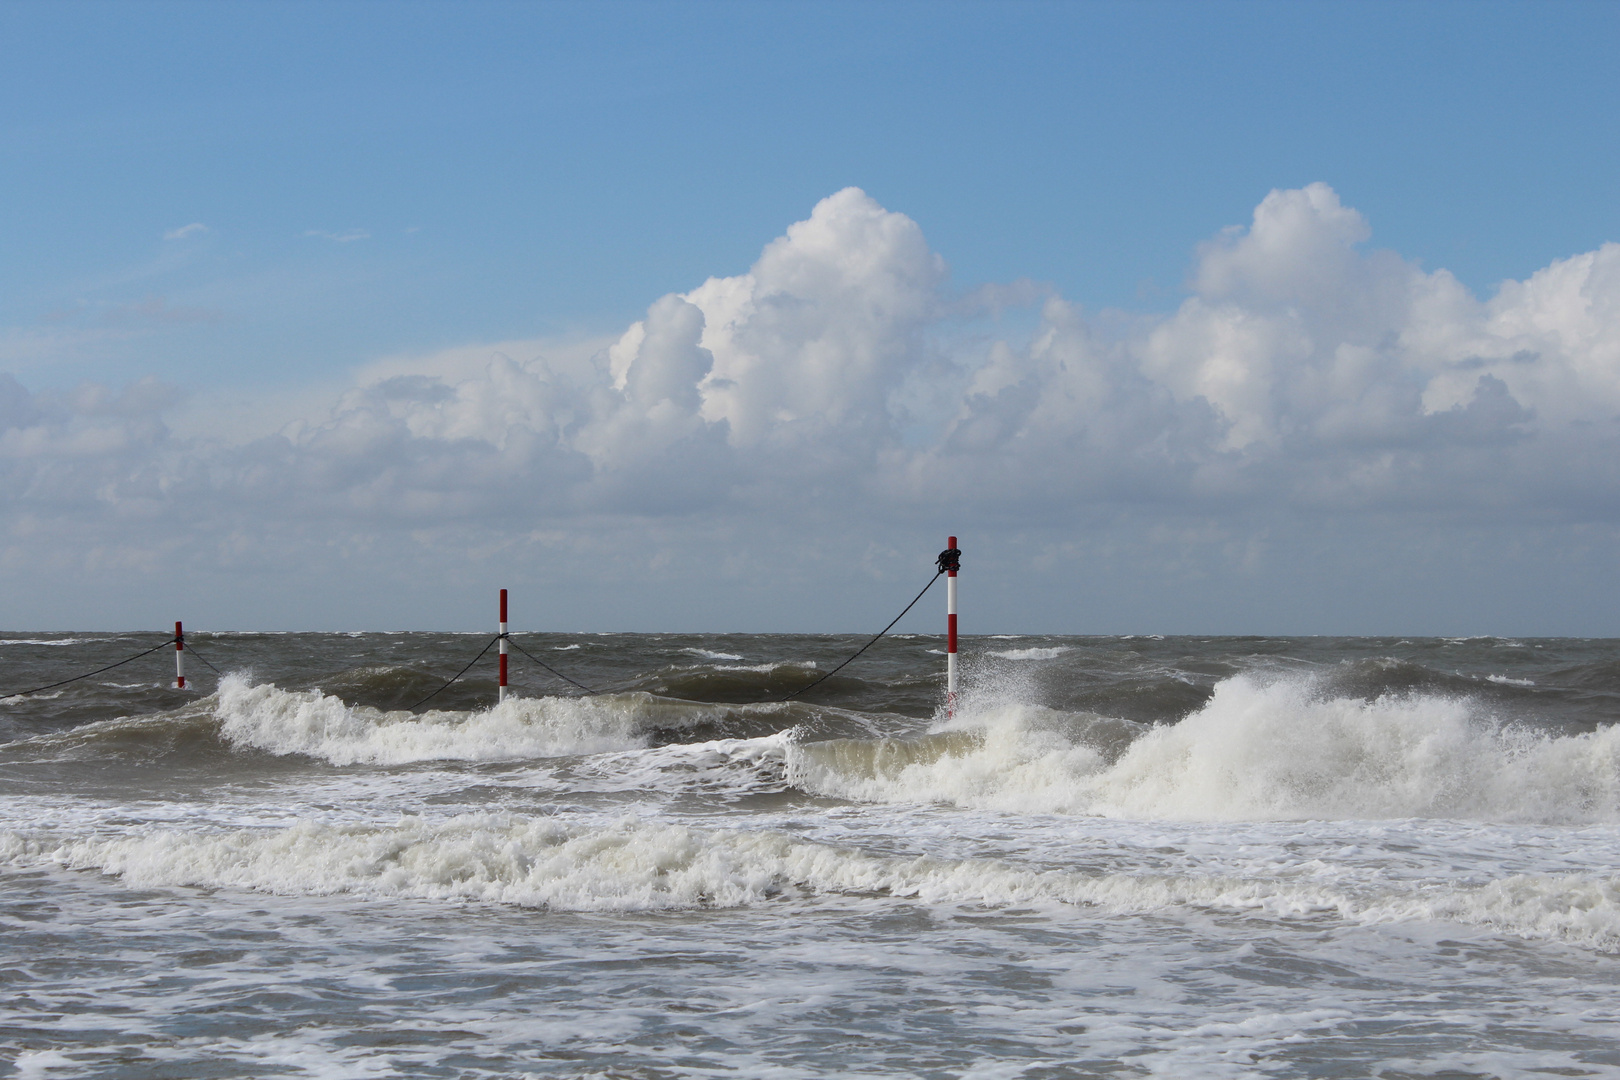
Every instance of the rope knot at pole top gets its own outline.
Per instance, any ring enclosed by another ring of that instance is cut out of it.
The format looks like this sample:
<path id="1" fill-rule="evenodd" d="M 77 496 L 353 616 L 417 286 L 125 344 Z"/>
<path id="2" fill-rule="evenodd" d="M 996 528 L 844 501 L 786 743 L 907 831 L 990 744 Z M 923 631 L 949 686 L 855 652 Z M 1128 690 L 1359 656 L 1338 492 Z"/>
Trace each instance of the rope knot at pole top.
<path id="1" fill-rule="evenodd" d="M 938 573 L 957 572 L 960 568 L 960 562 L 961 552 L 959 548 L 951 547 L 941 552 L 937 559 Z"/>

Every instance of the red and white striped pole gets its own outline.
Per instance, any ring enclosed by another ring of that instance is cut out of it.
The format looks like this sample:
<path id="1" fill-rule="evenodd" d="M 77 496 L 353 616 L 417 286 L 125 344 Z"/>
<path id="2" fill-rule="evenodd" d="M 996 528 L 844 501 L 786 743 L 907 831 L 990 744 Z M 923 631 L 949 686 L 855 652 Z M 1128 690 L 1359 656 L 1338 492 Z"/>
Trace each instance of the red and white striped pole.
<path id="1" fill-rule="evenodd" d="M 182 623 L 178 620 L 175 624 L 175 636 L 174 640 L 176 655 L 176 688 L 181 689 L 186 689 L 186 680 L 184 666 L 184 640 Z"/>
<path id="2" fill-rule="evenodd" d="M 947 653 L 947 719 L 953 717 L 956 705 L 958 684 L 957 665 L 957 562 L 953 559 L 947 565 L 947 612 L 948 630 Z M 946 551 L 955 551 L 957 547 L 957 537 L 949 536 Z"/>
<path id="3" fill-rule="evenodd" d="M 508 589 L 502 588 L 499 594 L 499 679 L 498 701 L 504 701 L 507 694 L 508 672 Z"/>

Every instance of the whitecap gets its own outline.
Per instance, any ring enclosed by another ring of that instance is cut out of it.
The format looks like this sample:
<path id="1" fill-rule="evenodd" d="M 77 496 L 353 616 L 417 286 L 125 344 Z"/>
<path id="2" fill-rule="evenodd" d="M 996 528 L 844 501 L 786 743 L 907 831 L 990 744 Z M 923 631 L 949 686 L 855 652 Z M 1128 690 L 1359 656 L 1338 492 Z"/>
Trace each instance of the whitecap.
<path id="1" fill-rule="evenodd" d="M 990 651 L 989 655 L 1003 659 L 1018 660 L 1041 660 L 1052 659 L 1071 650 L 1067 647 L 1032 647 L 1024 649 Z"/>
<path id="2" fill-rule="evenodd" d="M 491 760 L 568 755 L 627 749 L 645 745 L 641 709 L 651 701 L 635 694 L 584 698 L 510 698 L 488 709 L 469 712 L 433 710 L 418 714 L 349 705 L 318 690 L 291 692 L 269 684 L 254 685 L 240 675 L 227 675 L 220 683 L 215 708 L 222 736 L 231 744 L 281 755 L 302 754 L 342 765 L 363 763 L 396 764 L 428 760 Z"/>
<path id="3" fill-rule="evenodd" d="M 478 902 L 573 911 L 646 911 L 742 907 L 786 900 L 823 901 L 879 895 L 933 905 L 1014 906 L 1077 905 L 1109 915 L 1140 915 L 1180 908 L 1260 913 L 1278 919 L 1333 917 L 1364 924 L 1443 920 L 1527 937 L 1560 938 L 1608 950 L 1620 943 L 1620 876 L 1600 873 L 1515 874 L 1481 882 L 1388 879 L 1352 884 L 1323 875 L 1311 861 L 1290 867 L 1143 870 L 1038 868 L 998 858 L 884 855 L 771 830 L 703 828 L 631 817 L 605 821 L 469 812 L 441 819 L 409 814 L 387 823 L 302 820 L 289 826 L 252 828 L 149 825 L 128 832 L 65 837 L 0 832 L 0 861 L 16 866 L 57 866 L 101 871 L 138 888 L 183 886 L 244 889 L 284 895 L 350 895 Z"/>
<path id="4" fill-rule="evenodd" d="M 704 659 L 719 661 L 739 661 L 745 658 L 740 655 L 715 651 L 699 648 L 684 648 L 682 652 Z"/>
<path id="5" fill-rule="evenodd" d="M 1565 822 L 1620 821 L 1620 725 L 1572 736 L 1554 736 L 1487 722 L 1466 700 L 1430 695 L 1388 695 L 1372 700 L 1326 696 L 1309 675 L 1270 680 L 1238 675 L 1218 683 L 1209 702 L 1178 723 L 1149 728 L 1122 750 L 1071 730 L 1052 711 L 965 694 L 952 727 L 975 737 L 936 754 L 897 757 L 879 768 L 847 770 L 812 743 L 789 748 L 789 781 L 813 793 L 870 802 L 935 803 L 1019 812 L 1091 814 L 1142 820 L 1253 820 L 1439 818 L 1500 821 Z"/>

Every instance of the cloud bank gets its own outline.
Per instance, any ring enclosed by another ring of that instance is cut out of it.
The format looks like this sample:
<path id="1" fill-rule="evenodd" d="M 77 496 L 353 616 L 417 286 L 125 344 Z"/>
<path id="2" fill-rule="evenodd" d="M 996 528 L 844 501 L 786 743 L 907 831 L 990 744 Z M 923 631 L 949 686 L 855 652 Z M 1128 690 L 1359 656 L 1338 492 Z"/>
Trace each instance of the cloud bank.
<path id="1" fill-rule="evenodd" d="M 1075 537 L 1112 535 L 1119 545 L 1206 548 L 1216 563 L 1241 568 L 1267 537 L 1308 535 L 1326 521 L 1411 530 L 1561 528 L 1610 544 L 1620 511 L 1620 243 L 1560 260 L 1482 300 L 1448 274 L 1369 247 L 1370 224 L 1325 184 L 1269 193 L 1246 226 L 1228 229 L 1198 248 L 1183 304 L 1165 316 L 1096 315 L 1029 283 L 960 289 L 916 222 L 851 187 L 831 195 L 767 246 L 749 271 L 654 300 L 642 319 L 596 350 L 468 351 L 374 365 L 327 411 L 254 438 L 177 437 L 166 422 L 181 395 L 156 380 L 38 395 L 0 374 L 0 572 L 21 583 L 41 568 L 152 575 L 179 552 L 198 573 L 340 576 L 359 559 L 384 576 L 409 577 L 454 550 L 462 560 L 515 551 L 616 581 L 684 563 L 716 582 L 764 581 L 783 543 L 800 566 L 829 544 L 885 575 L 896 556 L 885 536 L 978 531 L 982 537 L 1046 537 L 1022 551 L 1032 566 Z"/>

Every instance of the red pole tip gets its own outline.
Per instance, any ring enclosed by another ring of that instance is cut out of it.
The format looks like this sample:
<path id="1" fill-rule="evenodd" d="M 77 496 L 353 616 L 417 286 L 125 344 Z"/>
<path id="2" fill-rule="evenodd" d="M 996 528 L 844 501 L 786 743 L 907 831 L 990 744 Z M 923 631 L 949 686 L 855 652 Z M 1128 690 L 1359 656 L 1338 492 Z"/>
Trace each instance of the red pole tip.
<path id="1" fill-rule="evenodd" d="M 500 607 L 500 622 L 507 622 L 508 600 L 508 589 L 502 588 L 499 593 Z"/>
<path id="2" fill-rule="evenodd" d="M 948 539 L 947 548 L 957 548 L 957 537 L 951 535 Z"/>

